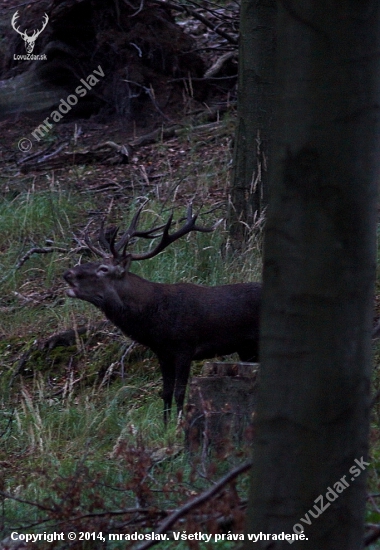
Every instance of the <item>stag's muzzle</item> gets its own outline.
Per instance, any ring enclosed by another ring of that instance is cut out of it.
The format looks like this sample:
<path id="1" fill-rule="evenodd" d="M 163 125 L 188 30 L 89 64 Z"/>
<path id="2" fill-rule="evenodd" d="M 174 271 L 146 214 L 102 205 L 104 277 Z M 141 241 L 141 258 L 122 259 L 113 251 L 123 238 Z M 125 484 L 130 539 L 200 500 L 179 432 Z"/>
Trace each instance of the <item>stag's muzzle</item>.
<path id="1" fill-rule="evenodd" d="M 63 275 L 63 277 L 68 284 L 69 284 L 70 288 L 66 290 L 66 294 L 70 297 L 76 297 L 76 286 L 74 280 L 75 279 L 74 274 L 72 270 L 67 270 Z"/>

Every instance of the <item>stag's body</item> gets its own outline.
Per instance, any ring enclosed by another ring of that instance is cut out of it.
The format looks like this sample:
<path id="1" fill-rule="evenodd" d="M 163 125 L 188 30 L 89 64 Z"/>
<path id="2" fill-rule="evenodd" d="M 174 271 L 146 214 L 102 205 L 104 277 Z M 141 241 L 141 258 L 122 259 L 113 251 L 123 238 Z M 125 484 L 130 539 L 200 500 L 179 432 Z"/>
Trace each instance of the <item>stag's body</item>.
<path id="1" fill-rule="evenodd" d="M 237 352 L 243 361 L 258 361 L 259 317 L 261 286 L 257 283 L 243 283 L 209 287 L 187 283 L 165 284 L 148 281 L 120 267 L 120 261 L 110 257 L 106 262 L 92 263 L 77 266 L 65 273 L 64 277 L 71 287 L 68 291 L 69 296 L 88 301 L 103 311 L 107 318 L 120 328 L 124 334 L 136 341 L 149 347 L 158 357 L 163 378 L 164 419 L 166 424 L 174 394 L 179 413 L 183 409 L 184 397 L 192 360 L 210 358 Z"/>

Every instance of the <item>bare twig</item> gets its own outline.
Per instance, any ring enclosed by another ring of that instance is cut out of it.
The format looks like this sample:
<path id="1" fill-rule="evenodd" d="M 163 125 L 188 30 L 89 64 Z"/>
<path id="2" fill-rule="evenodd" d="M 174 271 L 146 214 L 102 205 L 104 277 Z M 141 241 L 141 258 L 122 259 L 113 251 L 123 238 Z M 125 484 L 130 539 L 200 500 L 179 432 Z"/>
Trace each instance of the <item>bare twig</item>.
<path id="1" fill-rule="evenodd" d="M 152 0 L 157 4 L 162 5 L 174 10 L 187 13 L 196 19 L 200 21 L 207 27 L 224 38 L 229 42 L 235 45 L 239 44 L 238 43 L 238 39 L 232 36 L 224 31 L 213 24 L 196 10 L 191 8 L 187 6 L 180 5 L 164 0 Z"/>
<path id="2" fill-rule="evenodd" d="M 377 526 L 367 535 L 364 538 L 364 546 L 368 546 L 370 545 L 380 538 L 380 526 Z"/>
<path id="3" fill-rule="evenodd" d="M 322 36 L 329 41 L 331 40 L 327 32 L 315 25 L 311 20 L 304 17 L 300 14 L 292 4 L 290 0 L 280 0 L 285 9 L 294 20 L 298 22 L 307 27 L 316 33 Z"/>
<path id="4" fill-rule="evenodd" d="M 34 254 L 45 254 L 55 252 L 63 252 L 67 253 L 68 251 L 67 249 L 60 247 L 54 246 L 51 246 L 42 248 L 38 247 L 32 247 L 17 263 L 15 267 L 18 269 Z"/>
<path id="5" fill-rule="evenodd" d="M 380 320 L 374 328 L 373 327 L 372 334 L 372 340 L 374 340 L 380 338 Z"/>
<path id="6" fill-rule="evenodd" d="M 373 395 L 371 400 L 370 407 L 372 409 L 374 407 L 378 400 L 380 396 L 380 390 L 377 390 L 375 394 Z"/>
<path id="7" fill-rule="evenodd" d="M 43 156 L 41 156 L 41 152 L 34 153 L 20 159 L 17 164 L 20 165 L 27 163 L 29 163 L 33 160 L 35 160 L 35 164 L 39 164 L 44 162 L 47 160 L 57 156 L 61 151 L 69 145 L 69 141 L 65 141 L 57 146 L 54 151 L 50 152 L 53 147 L 58 144 L 53 143 L 48 146 L 45 150 Z"/>
<path id="8" fill-rule="evenodd" d="M 173 121 L 167 117 L 160 108 L 155 98 L 154 93 L 154 92 L 151 86 L 149 87 L 144 86 L 134 81 L 126 79 L 124 79 L 124 81 L 130 84 L 132 84 L 143 89 L 146 94 L 148 95 L 151 100 L 153 105 L 159 114 L 169 122 Z"/>
<path id="9" fill-rule="evenodd" d="M 31 501 L 26 499 L 23 499 L 14 495 L 13 494 L 6 491 L 0 491 L 0 496 L 6 499 L 10 499 L 14 501 L 32 506 L 42 511 L 52 512 L 50 511 L 52 511 L 50 507 L 44 505 L 38 502 Z"/>
<path id="10" fill-rule="evenodd" d="M 235 51 L 228 51 L 216 60 L 216 61 L 204 74 L 204 78 L 208 78 L 215 77 L 227 61 L 234 58 L 237 58 L 237 52 Z"/>
<path id="11" fill-rule="evenodd" d="M 250 469 L 252 465 L 252 461 L 248 461 L 232 470 L 211 487 L 190 501 L 189 501 L 163 521 L 159 527 L 155 532 L 157 534 L 165 533 L 176 521 L 194 509 L 210 499 L 222 489 L 226 485 L 239 475 Z M 160 542 L 157 540 L 150 540 L 137 547 L 137 550 L 146 550 Z"/>

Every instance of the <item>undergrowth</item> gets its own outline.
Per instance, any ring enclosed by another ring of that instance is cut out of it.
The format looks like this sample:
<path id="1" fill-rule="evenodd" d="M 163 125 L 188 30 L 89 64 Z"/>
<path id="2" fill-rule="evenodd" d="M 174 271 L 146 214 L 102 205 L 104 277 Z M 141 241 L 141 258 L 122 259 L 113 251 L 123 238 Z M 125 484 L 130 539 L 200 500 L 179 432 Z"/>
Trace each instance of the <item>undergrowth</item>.
<path id="1" fill-rule="evenodd" d="M 208 187 L 219 180 L 223 186 L 227 176 L 226 163 L 196 159 L 198 145 L 188 140 L 195 162 L 176 172 L 167 164 L 173 176 L 151 191 L 121 197 L 113 205 L 107 196 L 83 192 L 80 178 L 89 176 L 91 169 L 74 170 L 63 178 L 49 177 L 35 185 L 33 177 L 25 176 L 11 192 L 7 191 L 0 197 L 0 256 L 1 278 L 0 356 L 1 390 L 0 413 L 0 490 L 1 500 L 0 523 L 2 540 L 11 533 L 94 532 L 127 534 L 152 532 L 185 503 L 208 489 L 232 468 L 246 460 L 248 449 L 226 443 L 221 454 L 201 447 L 198 453 L 184 446 L 183 428 L 173 417 L 167 430 L 163 428 L 160 372 L 154 355 L 129 341 L 91 305 L 66 297 L 62 273 L 70 266 L 93 259 L 83 246 L 84 230 L 96 241 L 101 219 L 106 215 L 108 224 L 126 228 L 139 205 L 147 199 L 139 229 L 163 224 L 174 209 L 174 224 L 183 223 L 187 204 L 192 201 L 194 212 L 200 212 L 198 223 L 209 227 L 224 217 L 224 204 L 208 195 Z M 244 254 L 234 257 L 230 249 L 224 225 L 220 223 L 214 232 L 191 234 L 175 243 L 157 257 L 143 262 L 134 262 L 130 270 L 152 281 L 171 283 L 185 281 L 211 285 L 260 279 L 260 255 L 254 238 Z M 220 488 L 215 497 L 180 517 L 168 531 L 238 533 L 242 528 L 248 477 L 246 472 Z M 76 540 L 52 541 L 42 539 L 35 546 L 40 548 L 124 548 L 139 545 L 141 541 Z M 160 548 L 214 548 L 215 542 L 173 540 L 172 535 L 169 541 L 160 541 Z M 218 549 L 233 548 L 236 542 L 219 540 Z M 135 250 L 145 250 L 153 244 L 146 241 L 135 245 Z M 199 372 L 201 364 L 193 364 L 193 373 Z"/>
<path id="2" fill-rule="evenodd" d="M 102 534 L 106 540 L 40 541 L 35 548 L 138 548 L 143 541 L 129 539 L 109 541 L 108 534 L 149 534 L 176 511 L 214 485 L 226 473 L 246 460 L 249 453 L 247 446 L 225 443 L 222 452 L 210 451 L 201 443 L 198 453 L 184 445 L 183 426 L 177 426 L 173 417 L 166 432 L 162 421 L 161 378 L 157 361 L 153 354 L 130 342 L 91 305 L 66 296 L 62 274 L 69 266 L 92 259 L 86 250 L 81 249 L 85 227 L 95 242 L 101 218 L 107 214 L 107 223 L 126 228 L 138 206 L 148 198 L 139 227 L 146 228 L 164 223 L 173 209 L 176 223 L 185 216 L 186 204 L 193 199 L 195 212 L 200 211 L 199 224 L 210 226 L 225 216 L 224 204 L 208 195 L 208 188 L 216 179 L 226 182 L 226 163 L 210 163 L 202 176 L 202 164 L 200 160 L 194 163 L 197 184 L 186 195 L 178 190 L 184 183 L 191 188 L 194 176 L 187 167 L 174 173 L 161 187 L 119 199 L 111 210 L 109 197 L 83 192 L 76 180 L 89 169 L 75 172 L 64 182 L 46 178 L 46 185 L 34 186 L 32 178 L 25 177 L 18 190 L 0 197 L 0 265 L 1 269 L 0 366 L 0 494 L 1 498 L 0 527 L 2 540 L 15 530 L 20 533 L 85 532 Z M 151 260 L 133 263 L 130 270 L 152 281 L 173 283 L 183 281 L 209 285 L 260 279 L 260 243 L 253 234 L 244 253 L 234 257 L 222 222 L 213 233 L 188 235 Z M 228 534 L 242 532 L 249 476 L 246 472 L 221 488 L 214 497 L 180 517 L 168 530 L 170 540 L 159 542 L 160 549 L 210 548 L 233 549 L 237 543 L 226 538 Z M 380 513 L 376 505 L 380 459 L 379 432 L 379 406 L 377 401 L 373 408 L 370 451 L 368 523 L 379 524 Z M 172 531 L 184 533 L 219 533 L 225 537 L 217 543 L 194 540 L 173 540 Z M 375 347 L 373 385 L 378 390 L 379 345 Z M 135 245 L 135 250 L 147 250 L 151 244 L 146 241 Z M 34 248 L 52 249 L 44 253 L 27 254 Z M 194 364 L 191 372 L 197 373 L 202 365 Z"/>

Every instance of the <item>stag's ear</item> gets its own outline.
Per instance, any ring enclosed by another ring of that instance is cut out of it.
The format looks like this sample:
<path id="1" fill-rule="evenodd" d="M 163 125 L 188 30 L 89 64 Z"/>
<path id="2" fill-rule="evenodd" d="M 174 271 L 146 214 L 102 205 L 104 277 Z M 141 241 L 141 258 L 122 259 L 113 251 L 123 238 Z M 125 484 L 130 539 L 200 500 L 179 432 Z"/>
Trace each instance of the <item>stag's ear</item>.
<path id="1" fill-rule="evenodd" d="M 122 270 L 125 272 L 129 272 L 130 267 L 132 259 L 132 255 L 128 254 L 119 261 L 119 266 L 124 269 Z"/>
<path id="2" fill-rule="evenodd" d="M 126 271 L 122 265 L 118 265 L 114 267 L 114 272 L 117 277 L 123 277 L 126 272 Z"/>

